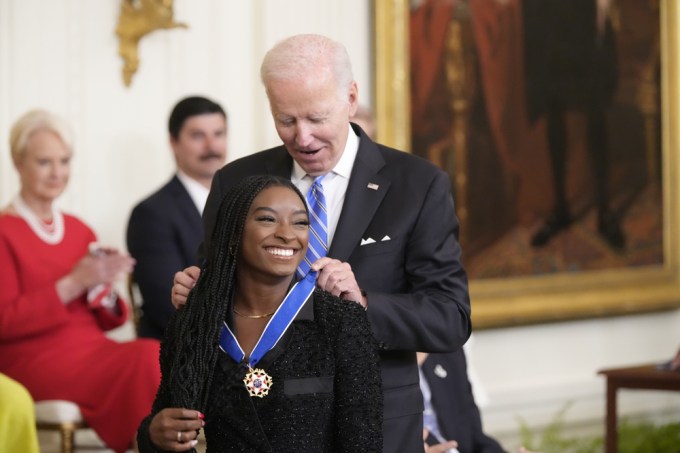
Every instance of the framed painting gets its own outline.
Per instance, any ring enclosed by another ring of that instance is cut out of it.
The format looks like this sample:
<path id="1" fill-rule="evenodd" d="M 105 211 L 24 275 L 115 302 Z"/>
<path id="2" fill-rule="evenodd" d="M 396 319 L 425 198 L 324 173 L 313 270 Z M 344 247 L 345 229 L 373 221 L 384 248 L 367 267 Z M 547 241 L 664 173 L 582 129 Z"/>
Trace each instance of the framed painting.
<path id="1" fill-rule="evenodd" d="M 485 328 L 652 311 L 680 307 L 680 199 L 678 105 L 680 99 L 678 25 L 680 11 L 675 0 L 616 0 L 609 2 L 580 0 L 375 0 L 375 108 L 379 142 L 420 155 L 449 173 L 460 223 L 464 264 L 468 270 L 475 328 Z"/>

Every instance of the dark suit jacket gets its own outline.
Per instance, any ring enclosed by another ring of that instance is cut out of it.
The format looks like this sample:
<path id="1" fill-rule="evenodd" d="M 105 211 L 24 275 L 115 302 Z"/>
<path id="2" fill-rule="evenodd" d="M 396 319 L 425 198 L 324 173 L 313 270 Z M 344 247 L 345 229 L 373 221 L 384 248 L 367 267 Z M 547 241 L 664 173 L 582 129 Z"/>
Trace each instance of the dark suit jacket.
<path id="1" fill-rule="evenodd" d="M 338 225 L 329 252 L 329 256 L 349 263 L 361 288 L 367 293 L 369 319 L 373 333 L 384 347 L 380 354 L 384 395 L 384 425 L 385 451 L 406 452 L 422 450 L 422 398 L 419 387 L 415 351 L 450 351 L 460 348 L 470 335 L 470 309 L 466 275 L 460 260 L 461 250 L 458 241 L 458 223 L 455 216 L 449 176 L 424 159 L 377 144 L 369 139 L 358 126 L 351 125 L 361 140 L 351 175 Z M 227 190 L 243 177 L 260 174 L 271 174 L 290 179 L 293 162 L 285 148 L 280 146 L 233 161 L 215 174 L 204 213 L 206 237 L 210 239 L 221 199 Z M 360 246 L 362 239 L 374 238 L 374 243 Z M 210 250 L 207 239 L 204 250 Z"/>
<path id="2" fill-rule="evenodd" d="M 358 304 L 344 302 L 317 289 L 312 299 L 304 305 L 286 333 L 273 349 L 268 352 L 256 366 L 269 374 L 273 381 L 268 395 L 261 398 L 249 396 L 244 387 L 243 379 L 247 370 L 245 362 L 238 364 L 221 350 L 205 412 L 205 435 L 209 452 L 310 453 L 349 452 L 364 453 L 379 453 L 382 448 L 381 430 L 382 400 L 376 342 L 371 339 L 366 313 Z M 149 439 L 148 428 L 152 417 L 163 408 L 173 407 L 173 392 L 167 385 L 174 354 L 167 341 L 161 346 L 161 368 L 163 376 L 151 415 L 142 422 L 138 435 L 140 452 L 156 452 Z M 167 335 L 173 335 L 172 322 Z"/>
<path id="3" fill-rule="evenodd" d="M 174 273 L 197 263 L 196 251 L 203 238 L 203 229 L 201 215 L 186 189 L 175 175 L 169 182 L 156 192 L 138 204 L 132 211 L 127 230 L 127 248 L 136 261 L 133 276 L 139 287 L 143 301 L 143 313 L 140 322 L 138 335 L 142 337 L 151 337 L 161 339 L 166 326 L 174 310 L 171 301 L 171 291 Z"/>
<path id="4" fill-rule="evenodd" d="M 432 397 L 432 403 L 442 435 L 449 440 L 457 440 L 459 453 L 501 453 L 505 451 L 496 440 L 484 434 L 479 410 L 476 405 L 467 373 L 467 367 L 465 355 L 462 349 L 452 353 L 446 353 L 430 354 L 422 366 L 422 370 L 430 388 Z"/>

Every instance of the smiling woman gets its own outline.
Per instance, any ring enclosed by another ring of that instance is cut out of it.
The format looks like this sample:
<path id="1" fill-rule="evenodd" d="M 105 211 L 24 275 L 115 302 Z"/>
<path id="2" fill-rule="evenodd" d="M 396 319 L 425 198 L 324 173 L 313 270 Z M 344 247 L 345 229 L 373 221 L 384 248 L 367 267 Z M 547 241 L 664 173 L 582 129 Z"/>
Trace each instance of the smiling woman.
<path id="1" fill-rule="evenodd" d="M 308 247 L 309 221 L 305 199 L 291 181 L 272 176 L 256 176 L 245 179 L 226 193 L 219 210 L 208 261 L 184 308 L 177 311 L 170 323 L 161 351 L 162 382 L 151 414 L 141 425 L 138 436 L 141 451 L 187 451 L 195 447 L 198 430 L 205 426 L 208 448 L 223 451 L 314 451 L 377 452 L 382 450 L 382 395 L 376 343 L 371 335 L 366 313 L 359 304 L 342 300 L 315 288 L 316 271 L 296 282 L 296 271 Z"/>
<path id="2" fill-rule="evenodd" d="M 295 271 L 307 248 L 309 229 L 309 222 L 305 203 L 296 192 L 287 187 L 274 186 L 262 191 L 254 200 L 247 215 L 241 247 L 241 255 L 238 261 L 238 275 L 241 287 L 245 286 L 243 280 L 247 278 L 284 278 L 283 284 L 287 286 L 290 282 L 290 277 Z M 277 306 L 262 306 L 262 300 L 252 300 L 240 291 L 240 297 L 234 302 L 234 309 L 247 307 L 249 311 L 262 310 L 269 311 L 278 307 L 279 300 L 270 301 Z"/>
<path id="3" fill-rule="evenodd" d="M 10 141 L 13 162 L 21 180 L 20 191 L 12 203 L 0 211 L 0 327 L 0 371 L 24 385 L 36 401 L 49 400 L 66 400 L 77 404 L 87 422 L 112 451 L 121 452 L 130 448 L 136 428 L 148 409 L 160 380 L 157 341 L 143 340 L 119 343 L 107 338 L 104 332 L 124 324 L 127 316 L 126 303 L 112 290 L 112 284 L 130 271 L 135 263 L 130 256 L 110 247 L 99 248 L 96 255 L 89 251 L 96 238 L 94 232 L 78 218 L 60 211 L 53 203 L 66 189 L 71 171 L 72 141 L 68 127 L 62 119 L 46 111 L 32 110 L 18 119 L 11 130 Z"/>

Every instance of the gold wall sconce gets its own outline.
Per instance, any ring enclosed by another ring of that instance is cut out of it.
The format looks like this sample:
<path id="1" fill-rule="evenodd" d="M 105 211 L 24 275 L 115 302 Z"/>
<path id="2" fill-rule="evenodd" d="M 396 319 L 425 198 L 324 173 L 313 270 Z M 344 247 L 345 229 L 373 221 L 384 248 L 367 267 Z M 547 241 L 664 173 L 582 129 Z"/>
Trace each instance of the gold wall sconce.
<path id="1" fill-rule="evenodd" d="M 122 72 L 124 84 L 129 87 L 133 77 L 139 66 L 138 44 L 141 38 L 156 30 L 162 29 L 189 28 L 186 24 L 174 21 L 173 0 L 121 0 L 121 7 L 116 32 L 119 38 L 119 54 L 122 58 L 124 63 Z"/>

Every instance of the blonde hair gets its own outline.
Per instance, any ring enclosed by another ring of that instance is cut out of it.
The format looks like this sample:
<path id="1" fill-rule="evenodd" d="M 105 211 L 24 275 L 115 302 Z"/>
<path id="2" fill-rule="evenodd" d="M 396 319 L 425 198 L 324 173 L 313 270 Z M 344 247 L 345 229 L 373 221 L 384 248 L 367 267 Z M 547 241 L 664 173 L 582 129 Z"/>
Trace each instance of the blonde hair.
<path id="1" fill-rule="evenodd" d="M 274 80 L 295 80 L 310 74 L 317 75 L 320 68 L 333 77 L 336 83 L 340 97 L 343 101 L 354 79 L 350 59 L 346 49 L 342 44 L 322 35 L 310 34 L 300 34 L 282 40 L 266 53 L 260 69 L 261 79 L 268 93 L 268 82 Z"/>
<path id="2" fill-rule="evenodd" d="M 14 162 L 18 162 L 23 157 L 28 141 L 33 134 L 39 131 L 48 131 L 53 133 L 59 137 L 69 151 L 73 152 L 73 136 L 71 128 L 64 119 L 48 111 L 36 109 L 27 112 L 15 121 L 10 132 L 10 148 L 11 156 Z"/>

